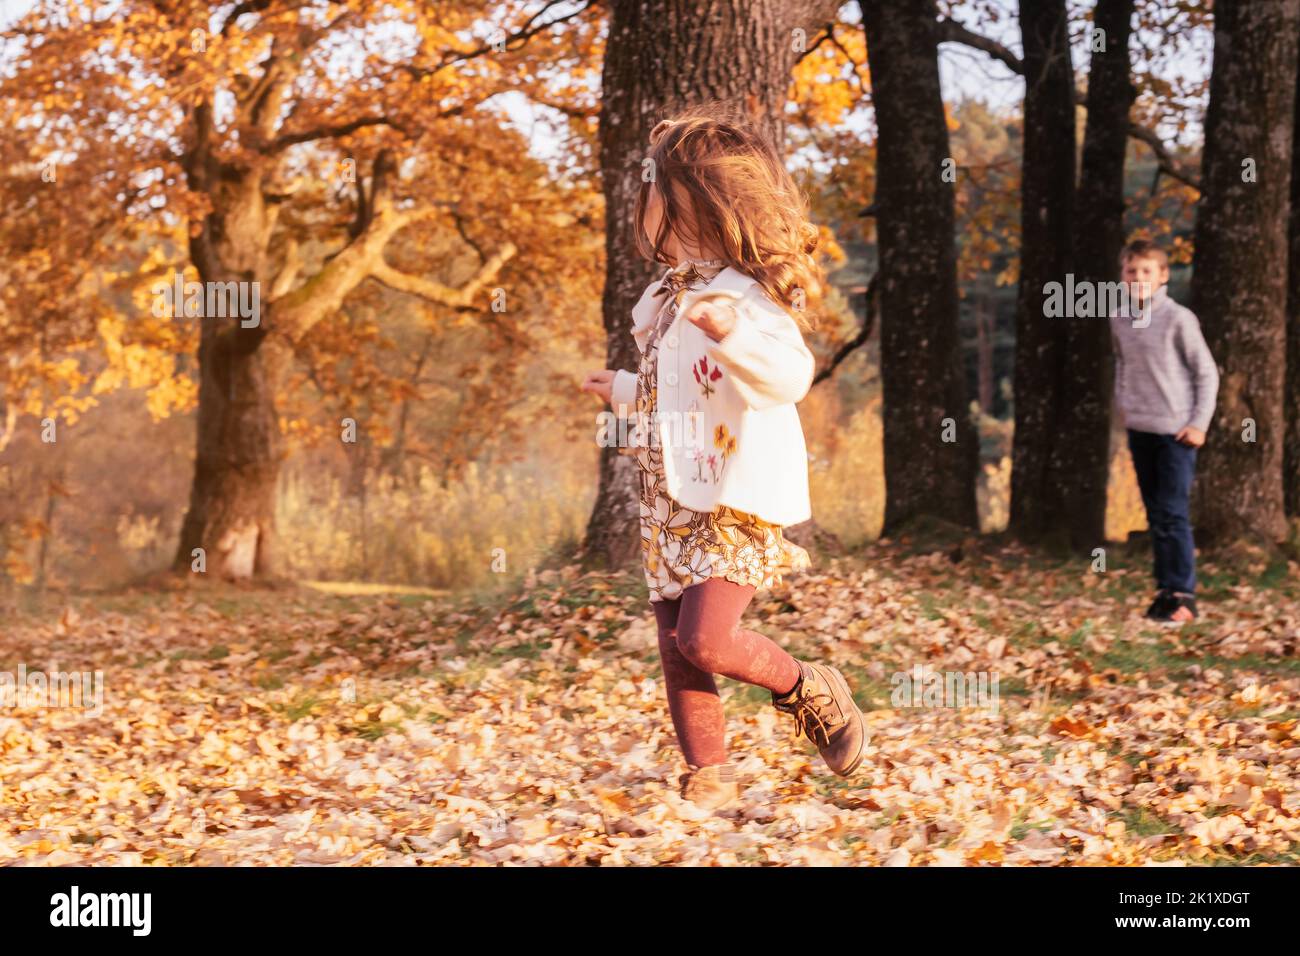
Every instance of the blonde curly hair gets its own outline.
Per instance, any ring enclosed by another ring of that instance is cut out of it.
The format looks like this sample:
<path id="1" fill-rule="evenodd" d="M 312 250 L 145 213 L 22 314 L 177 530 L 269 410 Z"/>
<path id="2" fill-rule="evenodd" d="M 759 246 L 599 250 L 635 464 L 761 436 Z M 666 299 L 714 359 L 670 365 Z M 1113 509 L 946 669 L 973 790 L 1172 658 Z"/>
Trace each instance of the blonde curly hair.
<path id="1" fill-rule="evenodd" d="M 723 263 L 755 279 L 772 299 L 786 308 L 803 329 L 814 328 L 824 293 L 824 272 L 812 255 L 819 241 L 819 230 L 807 220 L 806 200 L 791 178 L 772 144 L 748 123 L 726 113 L 722 107 L 695 109 L 654 126 L 649 137 L 652 176 L 641 183 L 633 213 L 637 250 L 649 260 L 672 265 L 663 248 L 670 234 L 698 248 L 717 250 Z M 663 202 L 663 214 L 655 237 L 647 237 L 644 222 L 652 188 Z"/>

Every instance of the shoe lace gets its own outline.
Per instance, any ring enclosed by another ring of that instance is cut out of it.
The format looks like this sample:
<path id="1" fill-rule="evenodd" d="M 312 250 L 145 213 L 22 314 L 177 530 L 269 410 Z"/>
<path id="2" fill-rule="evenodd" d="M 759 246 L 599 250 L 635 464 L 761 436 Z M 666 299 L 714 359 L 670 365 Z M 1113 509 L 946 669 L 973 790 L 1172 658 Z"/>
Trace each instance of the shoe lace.
<path id="1" fill-rule="evenodd" d="M 795 723 L 796 737 L 805 735 L 819 746 L 829 746 L 829 733 L 834 728 L 823 719 L 821 711 L 823 700 L 826 705 L 833 704 L 833 697 L 826 693 L 815 694 L 810 692 L 803 692 L 791 705 Z"/>

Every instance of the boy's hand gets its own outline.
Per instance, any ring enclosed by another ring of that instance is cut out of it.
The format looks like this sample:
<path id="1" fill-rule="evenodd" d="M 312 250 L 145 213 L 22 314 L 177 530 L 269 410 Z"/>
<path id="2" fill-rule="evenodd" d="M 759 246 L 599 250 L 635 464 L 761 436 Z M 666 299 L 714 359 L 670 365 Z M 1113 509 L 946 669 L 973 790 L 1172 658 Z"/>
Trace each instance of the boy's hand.
<path id="1" fill-rule="evenodd" d="M 703 331 L 714 341 L 719 341 L 732 331 L 738 320 L 738 315 L 733 306 L 702 300 L 693 304 L 684 317 Z"/>
<path id="2" fill-rule="evenodd" d="M 591 392 L 606 404 L 610 403 L 612 399 L 612 385 L 616 370 L 605 369 L 600 371 L 588 372 L 579 390 Z"/>
<path id="3" fill-rule="evenodd" d="M 1194 448 L 1200 448 L 1204 443 L 1206 437 L 1204 432 L 1191 426 L 1187 426 L 1182 429 L 1174 436 L 1176 441 Z"/>

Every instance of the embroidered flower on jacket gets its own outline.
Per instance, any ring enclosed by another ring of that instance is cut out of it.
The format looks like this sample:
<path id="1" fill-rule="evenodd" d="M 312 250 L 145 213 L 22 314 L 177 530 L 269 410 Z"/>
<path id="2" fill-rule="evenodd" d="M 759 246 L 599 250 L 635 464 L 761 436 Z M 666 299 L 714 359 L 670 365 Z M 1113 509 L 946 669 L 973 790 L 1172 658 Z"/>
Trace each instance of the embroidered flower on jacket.
<path id="1" fill-rule="evenodd" d="M 737 440 L 734 434 L 730 433 L 725 423 L 720 423 L 715 427 L 714 438 L 714 445 L 723 452 L 724 458 L 734 453 L 737 447 Z"/>
<path id="2" fill-rule="evenodd" d="M 707 398 L 713 394 L 715 389 L 711 383 L 718 381 L 722 376 L 722 370 L 717 366 L 710 368 L 706 357 L 701 357 L 693 367 L 693 372 L 695 379 L 700 386 L 703 394 Z"/>
<path id="3" fill-rule="evenodd" d="M 696 462 L 697 470 L 694 480 L 701 481 L 706 480 L 703 471 L 705 460 L 705 455 L 703 449 L 691 447 L 686 452 L 687 458 Z"/>

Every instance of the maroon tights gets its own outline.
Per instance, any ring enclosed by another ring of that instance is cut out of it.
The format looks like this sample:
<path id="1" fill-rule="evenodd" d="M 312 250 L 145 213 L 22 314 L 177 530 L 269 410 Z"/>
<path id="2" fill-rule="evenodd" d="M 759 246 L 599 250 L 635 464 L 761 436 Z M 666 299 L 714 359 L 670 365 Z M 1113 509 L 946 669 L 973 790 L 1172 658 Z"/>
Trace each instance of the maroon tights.
<path id="1" fill-rule="evenodd" d="M 779 696 L 793 689 L 801 674 L 794 658 L 770 639 L 754 631 L 738 628 L 740 618 L 756 589 L 751 585 L 740 585 L 722 578 L 711 578 L 684 589 L 680 599 L 652 602 L 658 625 L 658 643 L 672 720 L 686 763 L 699 766 L 727 763 L 723 707 L 713 675 L 717 674 L 768 689 Z"/>

